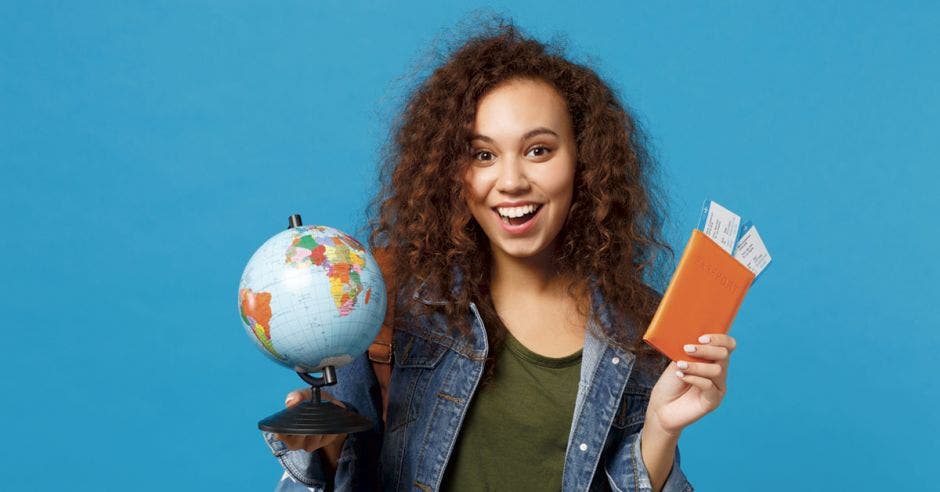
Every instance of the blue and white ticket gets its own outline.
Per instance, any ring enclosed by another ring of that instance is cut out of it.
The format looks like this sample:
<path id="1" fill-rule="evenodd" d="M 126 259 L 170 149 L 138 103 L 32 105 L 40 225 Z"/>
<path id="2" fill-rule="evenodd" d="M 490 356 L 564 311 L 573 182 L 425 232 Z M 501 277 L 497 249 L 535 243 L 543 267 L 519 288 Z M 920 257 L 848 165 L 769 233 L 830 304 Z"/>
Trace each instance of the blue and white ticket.
<path id="1" fill-rule="evenodd" d="M 700 217 L 698 228 L 714 241 L 728 253 L 733 254 L 741 220 L 739 216 L 715 202 L 711 200 L 705 200 Z"/>
<path id="2" fill-rule="evenodd" d="M 748 221 L 741 228 L 741 234 L 734 251 L 733 257 L 754 273 L 756 278 L 768 265 L 771 261 L 771 257 L 755 226 Z"/>

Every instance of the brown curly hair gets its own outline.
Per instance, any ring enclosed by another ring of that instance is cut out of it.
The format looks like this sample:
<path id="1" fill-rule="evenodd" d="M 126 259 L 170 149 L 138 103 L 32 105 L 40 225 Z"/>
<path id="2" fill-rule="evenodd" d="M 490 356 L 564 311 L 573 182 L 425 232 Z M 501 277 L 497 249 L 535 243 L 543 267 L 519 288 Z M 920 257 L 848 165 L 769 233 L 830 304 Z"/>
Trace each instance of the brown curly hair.
<path id="1" fill-rule="evenodd" d="M 439 310 L 461 336 L 470 336 L 469 303 L 477 304 L 485 321 L 490 348 L 487 365 L 490 370 L 506 333 L 488 293 L 491 259 L 488 239 L 469 211 L 462 178 L 470 162 L 470 143 L 478 101 L 491 89 L 511 79 L 535 79 L 552 85 L 567 103 L 576 139 L 576 169 L 573 201 L 558 242 L 557 267 L 563 278 L 589 279 L 602 296 L 613 322 L 608 325 L 597 323 L 608 342 L 641 355 L 655 355 L 641 339 L 661 296 L 644 283 L 644 275 L 654 272 L 660 252 L 673 253 L 660 234 L 665 212 L 653 183 L 654 162 L 648 154 L 643 133 L 612 89 L 590 68 L 569 61 L 558 49 L 526 36 L 512 22 L 500 20 L 468 38 L 412 92 L 391 135 L 380 179 L 382 188 L 372 203 L 370 247 L 388 249 L 399 288 L 399 311 Z M 429 307 L 416 301 L 412 293 L 420 286 L 444 302 Z M 592 286 L 583 281 L 570 284 L 568 291 L 577 299 L 586 299 Z M 596 307 L 584 315 L 598 316 Z"/>

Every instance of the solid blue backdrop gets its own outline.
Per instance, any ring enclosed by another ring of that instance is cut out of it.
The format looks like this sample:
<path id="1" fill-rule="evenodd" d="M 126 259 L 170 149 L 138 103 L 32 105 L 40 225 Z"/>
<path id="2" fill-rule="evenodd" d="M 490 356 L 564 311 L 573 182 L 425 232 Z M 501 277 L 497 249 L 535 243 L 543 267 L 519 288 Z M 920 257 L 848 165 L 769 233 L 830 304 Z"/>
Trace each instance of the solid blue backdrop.
<path id="1" fill-rule="evenodd" d="M 375 2 L 4 2 L 0 7 L 0 198 L 3 214 L 0 294 L 3 324 L 1 489 L 13 490 L 269 490 L 282 472 L 255 428 L 257 420 L 281 408 L 285 392 L 300 385 L 299 378 L 267 360 L 248 339 L 236 314 L 236 287 L 245 263 L 260 243 L 285 227 L 289 213 L 362 235 L 365 207 L 375 189 L 376 163 L 401 98 L 431 67 L 433 47 L 445 48 L 451 31 L 474 7 L 447 7 L 434 2 L 398 6 Z M 940 106 L 940 10 L 935 3 L 751 2 L 569 5 L 551 2 L 516 2 L 500 10 L 540 39 L 564 36 L 571 57 L 597 68 L 641 118 L 653 140 L 671 202 L 668 239 L 680 253 L 706 196 L 755 221 L 774 256 L 773 266 L 749 294 L 730 333 L 740 342 L 729 369 L 729 392 L 721 407 L 687 429 L 680 440 L 684 470 L 699 490 L 907 490 L 935 487 L 929 468 L 940 452 L 934 355 L 940 349 L 937 250 Z"/>

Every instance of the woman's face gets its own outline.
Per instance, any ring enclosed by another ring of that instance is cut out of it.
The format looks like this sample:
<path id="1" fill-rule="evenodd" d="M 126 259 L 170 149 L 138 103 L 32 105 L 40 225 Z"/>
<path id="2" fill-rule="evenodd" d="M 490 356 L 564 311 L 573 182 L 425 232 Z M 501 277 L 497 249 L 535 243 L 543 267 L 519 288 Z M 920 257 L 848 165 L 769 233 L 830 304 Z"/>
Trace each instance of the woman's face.
<path id="1" fill-rule="evenodd" d="M 541 81 L 517 79 L 505 82 L 484 95 L 478 104 L 471 147 L 472 161 L 465 178 L 468 194 L 468 204 L 473 216 L 488 237 L 494 255 L 521 258 L 551 255 L 551 247 L 563 226 L 572 201 L 576 158 L 576 150 L 571 119 L 565 101 L 551 85 Z"/>

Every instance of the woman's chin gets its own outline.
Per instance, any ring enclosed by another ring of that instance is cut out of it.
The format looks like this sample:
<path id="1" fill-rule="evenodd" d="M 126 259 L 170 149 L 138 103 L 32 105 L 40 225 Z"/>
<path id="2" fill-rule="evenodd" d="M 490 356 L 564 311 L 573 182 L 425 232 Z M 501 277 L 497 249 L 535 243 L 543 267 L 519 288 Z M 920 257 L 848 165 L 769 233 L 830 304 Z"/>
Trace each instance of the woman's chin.
<path id="1" fill-rule="evenodd" d="M 548 246 L 540 243 L 541 242 L 516 240 L 514 241 L 501 242 L 497 244 L 491 244 L 495 253 L 500 255 L 507 259 L 520 260 L 525 260 L 534 259 L 547 254 Z"/>

